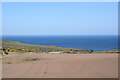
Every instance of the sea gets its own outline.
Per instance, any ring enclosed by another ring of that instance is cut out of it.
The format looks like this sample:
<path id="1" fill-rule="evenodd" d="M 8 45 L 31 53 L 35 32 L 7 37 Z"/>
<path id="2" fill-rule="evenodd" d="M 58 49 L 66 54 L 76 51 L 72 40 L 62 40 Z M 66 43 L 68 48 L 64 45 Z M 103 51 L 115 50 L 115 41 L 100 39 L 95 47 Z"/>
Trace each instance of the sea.
<path id="1" fill-rule="evenodd" d="M 7 40 L 19 42 L 27 44 L 41 45 L 48 46 L 55 46 L 67 48 L 80 49 L 92 50 L 97 51 L 101 51 L 114 49 L 118 49 L 118 36 L 116 35 L 81 35 L 77 36 L 79 35 L 75 36 L 77 35 L 73 36 L 73 35 L 71 36 L 4 36 L 3 35 L 2 40 Z"/>

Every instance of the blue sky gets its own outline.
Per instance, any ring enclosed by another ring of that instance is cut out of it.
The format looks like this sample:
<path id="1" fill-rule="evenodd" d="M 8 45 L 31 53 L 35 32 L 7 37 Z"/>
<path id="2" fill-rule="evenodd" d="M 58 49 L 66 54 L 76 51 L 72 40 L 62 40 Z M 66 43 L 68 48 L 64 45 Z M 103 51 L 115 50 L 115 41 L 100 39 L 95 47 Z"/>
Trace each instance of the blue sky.
<path id="1" fill-rule="evenodd" d="M 117 35 L 118 27 L 118 23 L 117 19 L 118 15 L 118 7 L 117 2 L 6 2 L 1 5 L 3 5 L 2 9 L 3 7 L 3 35 Z"/>

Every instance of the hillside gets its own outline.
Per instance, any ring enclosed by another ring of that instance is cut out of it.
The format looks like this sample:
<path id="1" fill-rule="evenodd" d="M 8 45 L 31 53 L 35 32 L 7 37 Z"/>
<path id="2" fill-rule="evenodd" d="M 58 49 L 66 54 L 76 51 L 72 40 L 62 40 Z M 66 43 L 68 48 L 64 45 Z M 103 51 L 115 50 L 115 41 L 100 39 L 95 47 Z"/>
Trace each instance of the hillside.
<path id="1" fill-rule="evenodd" d="M 63 52 L 71 51 L 71 49 L 72 48 L 65 48 L 54 46 L 45 46 L 37 45 L 25 44 L 18 42 L 10 41 L 6 40 L 2 40 L 2 47 L 6 49 L 16 49 L 20 51 L 21 50 L 29 51 L 33 50 L 36 51 L 34 50 L 39 51 L 45 52 L 58 51 L 65 51 Z M 76 50 L 80 52 L 81 51 L 89 52 L 87 51 L 89 50 L 77 49 L 72 49 L 72 50 Z"/>
<path id="2" fill-rule="evenodd" d="M 59 52 L 70 53 L 75 53 L 73 52 L 77 53 L 75 52 L 80 53 L 86 53 L 87 52 L 88 54 L 89 50 L 80 49 L 76 49 L 66 48 L 54 46 L 46 46 L 38 45 L 24 44 L 19 42 L 4 40 L 0 40 L 0 45 L 2 45 L 2 48 L 9 49 L 11 53 L 12 52 L 57 52 L 61 51 Z M 119 49 L 112 49 L 114 50 L 100 51 L 95 51 L 92 53 L 119 53 Z"/>
<path id="3" fill-rule="evenodd" d="M 15 42 L 6 40 L 2 40 L 2 47 L 8 49 L 8 48 L 11 49 L 36 49 L 46 51 L 66 51 L 71 50 L 69 48 L 65 48 L 53 46 L 44 46 L 38 45 L 24 44 L 19 42 Z"/>

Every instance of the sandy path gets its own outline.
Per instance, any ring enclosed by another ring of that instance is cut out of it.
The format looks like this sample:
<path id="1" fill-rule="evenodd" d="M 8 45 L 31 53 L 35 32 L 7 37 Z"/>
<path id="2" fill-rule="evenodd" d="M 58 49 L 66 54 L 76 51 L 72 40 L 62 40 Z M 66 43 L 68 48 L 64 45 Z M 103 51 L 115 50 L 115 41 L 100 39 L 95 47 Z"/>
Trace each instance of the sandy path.
<path id="1" fill-rule="evenodd" d="M 11 64 L 3 64 L 3 78 L 117 78 L 118 76 L 118 55 L 116 54 L 42 54 L 37 56 L 42 56 L 42 59 L 40 61 L 36 61 L 27 63 Z"/>

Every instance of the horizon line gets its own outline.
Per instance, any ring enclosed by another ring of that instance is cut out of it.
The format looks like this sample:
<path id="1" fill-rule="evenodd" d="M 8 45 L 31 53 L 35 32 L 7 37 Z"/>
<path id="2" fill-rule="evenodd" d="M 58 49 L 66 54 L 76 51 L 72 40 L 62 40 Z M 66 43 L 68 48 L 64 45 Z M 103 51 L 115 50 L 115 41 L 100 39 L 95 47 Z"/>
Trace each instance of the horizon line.
<path id="1" fill-rule="evenodd" d="M 4 36 L 118 36 L 118 34 L 116 35 L 1 35 Z"/>

